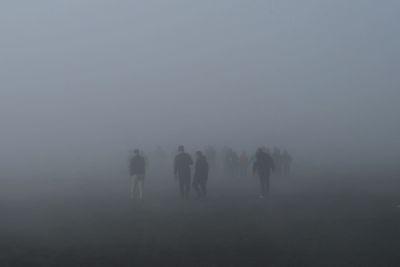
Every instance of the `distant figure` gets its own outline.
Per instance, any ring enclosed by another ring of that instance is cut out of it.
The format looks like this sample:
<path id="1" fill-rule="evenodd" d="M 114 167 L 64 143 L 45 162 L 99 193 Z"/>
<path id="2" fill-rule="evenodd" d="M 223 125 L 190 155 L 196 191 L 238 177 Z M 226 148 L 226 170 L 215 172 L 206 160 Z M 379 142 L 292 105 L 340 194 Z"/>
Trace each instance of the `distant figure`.
<path id="1" fill-rule="evenodd" d="M 249 161 L 249 159 L 246 153 L 246 152 L 243 151 L 240 156 L 239 159 L 240 176 L 242 177 L 246 177 L 247 176 Z"/>
<path id="2" fill-rule="evenodd" d="M 145 176 L 146 162 L 145 158 L 141 155 L 138 149 L 135 149 L 132 154 L 130 161 L 130 166 L 131 188 L 131 197 L 132 199 L 136 199 L 143 200 L 144 182 Z"/>
<path id="3" fill-rule="evenodd" d="M 253 174 L 255 175 L 257 174 L 259 178 L 260 182 L 260 198 L 262 198 L 266 197 L 269 191 L 269 181 L 271 172 L 275 167 L 274 162 L 271 156 L 266 152 L 263 149 L 259 148 L 256 153 L 255 161 L 253 165 Z"/>
<path id="4" fill-rule="evenodd" d="M 191 172 L 191 165 L 193 165 L 193 161 L 189 154 L 187 154 L 184 150 L 184 146 L 179 146 L 178 150 L 179 154 L 175 157 L 174 164 L 174 174 L 175 176 L 179 181 L 180 194 L 183 199 L 188 199 L 190 190 Z"/>
<path id="5" fill-rule="evenodd" d="M 285 176 L 286 176 L 290 175 L 290 171 L 292 160 L 293 160 L 290 154 L 285 150 L 284 150 L 281 158 L 282 164 L 282 171 Z"/>
<path id="6" fill-rule="evenodd" d="M 208 178 L 209 166 L 206 158 L 201 151 L 196 151 L 196 156 L 195 171 L 193 179 L 193 188 L 195 189 L 198 198 L 202 198 L 206 196 L 207 192 L 207 182 Z"/>

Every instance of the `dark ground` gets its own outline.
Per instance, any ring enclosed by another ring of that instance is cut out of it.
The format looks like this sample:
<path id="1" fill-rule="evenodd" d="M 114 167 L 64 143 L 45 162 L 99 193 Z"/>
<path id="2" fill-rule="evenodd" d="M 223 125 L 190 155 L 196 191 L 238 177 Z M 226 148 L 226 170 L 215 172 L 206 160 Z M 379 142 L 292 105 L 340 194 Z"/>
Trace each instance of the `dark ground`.
<path id="1" fill-rule="evenodd" d="M 163 188 L 156 187 L 156 180 L 148 178 L 146 199 L 144 203 L 132 203 L 126 197 L 126 178 L 112 179 L 73 179 L 69 181 L 53 179 L 38 179 L 25 182 L 2 180 L 0 207 L 2 217 L 0 223 L 0 266 L 82 266 L 86 267 L 103 266 L 400 266 L 400 207 L 399 182 L 394 175 L 371 178 L 330 174 L 304 174 L 286 178 L 274 178 L 273 191 L 268 200 L 257 199 L 255 179 L 251 178 L 214 179 L 210 186 L 210 195 L 208 199 L 200 201 L 193 199 L 185 203 L 178 199 L 174 182 L 169 180 Z M 223 190 L 222 184 L 232 181 L 235 186 Z"/>

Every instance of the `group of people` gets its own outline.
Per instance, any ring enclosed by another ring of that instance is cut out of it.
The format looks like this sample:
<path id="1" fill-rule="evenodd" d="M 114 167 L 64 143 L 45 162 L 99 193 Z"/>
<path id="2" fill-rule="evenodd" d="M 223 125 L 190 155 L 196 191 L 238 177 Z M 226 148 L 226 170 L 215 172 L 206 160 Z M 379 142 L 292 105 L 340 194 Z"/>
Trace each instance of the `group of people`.
<path id="1" fill-rule="evenodd" d="M 223 160 L 224 168 L 224 175 L 227 177 L 247 177 L 249 168 L 255 162 L 257 153 L 250 157 L 248 155 L 244 150 L 240 154 L 231 148 L 225 147 L 223 150 L 223 154 L 224 162 Z M 275 168 L 275 175 L 281 175 L 288 176 L 290 172 L 290 167 L 292 162 L 292 158 L 289 153 L 285 150 L 281 151 L 278 147 L 274 147 L 272 154 L 268 148 L 264 148 L 265 152 L 270 155 L 271 155 L 274 162 Z"/>
<path id="2" fill-rule="evenodd" d="M 247 156 L 246 152 L 242 152 L 239 157 L 232 149 L 228 148 L 223 149 L 224 167 L 224 175 L 231 176 L 239 175 L 244 177 L 247 176 L 249 167 L 252 165 L 252 170 L 254 175 L 258 176 L 260 184 L 260 198 L 266 197 L 269 190 L 269 179 L 273 170 L 279 175 L 288 175 L 292 159 L 287 151 L 280 152 L 279 148 L 275 148 L 272 154 L 265 146 L 257 149 L 256 153 L 251 157 Z M 185 150 L 184 146 L 178 146 L 178 154 L 175 156 L 173 164 L 173 173 L 179 184 L 179 192 L 182 199 L 188 199 L 192 186 L 195 191 L 198 198 L 204 198 L 207 194 L 207 183 L 210 169 L 215 171 L 216 165 L 216 153 L 215 149 L 211 147 L 207 147 L 204 151 L 197 151 L 195 161 L 192 158 Z M 130 158 L 130 170 L 131 184 L 130 191 L 132 199 L 136 199 L 143 200 L 144 183 L 146 170 L 146 157 L 136 148 Z M 194 165 L 194 172 L 192 180 L 192 165 Z"/>

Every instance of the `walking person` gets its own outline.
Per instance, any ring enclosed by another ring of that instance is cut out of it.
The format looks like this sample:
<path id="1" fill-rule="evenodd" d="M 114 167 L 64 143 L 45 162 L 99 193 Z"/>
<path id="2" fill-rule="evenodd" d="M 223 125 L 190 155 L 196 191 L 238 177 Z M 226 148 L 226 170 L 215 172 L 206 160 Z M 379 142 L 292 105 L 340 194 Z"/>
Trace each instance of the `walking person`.
<path id="1" fill-rule="evenodd" d="M 255 161 L 253 165 L 253 173 L 254 175 L 258 175 L 260 182 L 260 198 L 262 198 L 266 197 L 269 192 L 270 182 L 270 177 L 271 171 L 275 168 L 273 159 L 272 158 L 267 152 L 263 151 L 263 149 L 259 148 L 256 153 Z"/>
<path id="2" fill-rule="evenodd" d="M 193 187 L 197 194 L 198 199 L 199 198 L 203 198 L 206 196 L 207 192 L 207 182 L 208 178 L 209 166 L 206 158 L 201 151 L 196 151 L 196 156 L 195 171 L 193 179 Z"/>
<path id="3" fill-rule="evenodd" d="M 179 152 L 174 161 L 174 173 L 175 177 L 179 182 L 180 195 L 182 199 L 188 199 L 190 191 L 191 171 L 191 165 L 193 165 L 193 161 L 189 154 L 184 151 L 184 146 L 179 146 L 178 151 Z"/>
<path id="4" fill-rule="evenodd" d="M 145 158 L 141 155 L 139 150 L 135 149 L 131 157 L 130 162 L 130 169 L 131 185 L 130 190 L 131 195 L 131 199 L 138 199 L 142 201 L 143 200 L 144 184 L 146 166 L 146 162 Z"/>

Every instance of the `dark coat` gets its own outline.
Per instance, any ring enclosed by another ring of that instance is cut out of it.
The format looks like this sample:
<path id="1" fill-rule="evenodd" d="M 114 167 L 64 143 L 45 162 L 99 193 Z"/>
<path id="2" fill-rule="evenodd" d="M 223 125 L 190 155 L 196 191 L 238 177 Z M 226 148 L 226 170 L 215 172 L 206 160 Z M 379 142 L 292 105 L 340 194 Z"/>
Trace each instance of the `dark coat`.
<path id="1" fill-rule="evenodd" d="M 144 157 L 143 157 L 139 155 L 136 155 L 132 157 L 130 161 L 130 174 L 131 176 L 136 175 L 141 175 L 145 174 L 145 165 L 146 165 Z"/>
<path id="2" fill-rule="evenodd" d="M 207 180 L 208 176 L 209 168 L 207 160 L 205 156 L 201 156 L 196 160 L 195 169 L 194 180 L 199 182 L 203 182 Z"/>
<path id="3" fill-rule="evenodd" d="M 258 152 L 256 156 L 255 163 L 254 161 L 253 167 L 253 171 L 259 175 L 261 177 L 269 176 L 272 169 L 273 171 L 275 167 L 274 162 L 271 156 L 268 154 L 264 152 Z"/>
<path id="4" fill-rule="evenodd" d="M 188 154 L 184 152 L 179 154 L 175 157 L 174 166 L 174 174 L 178 176 L 180 178 L 190 178 L 191 176 L 191 171 L 190 167 L 193 163 L 193 161 L 189 154 Z"/>

